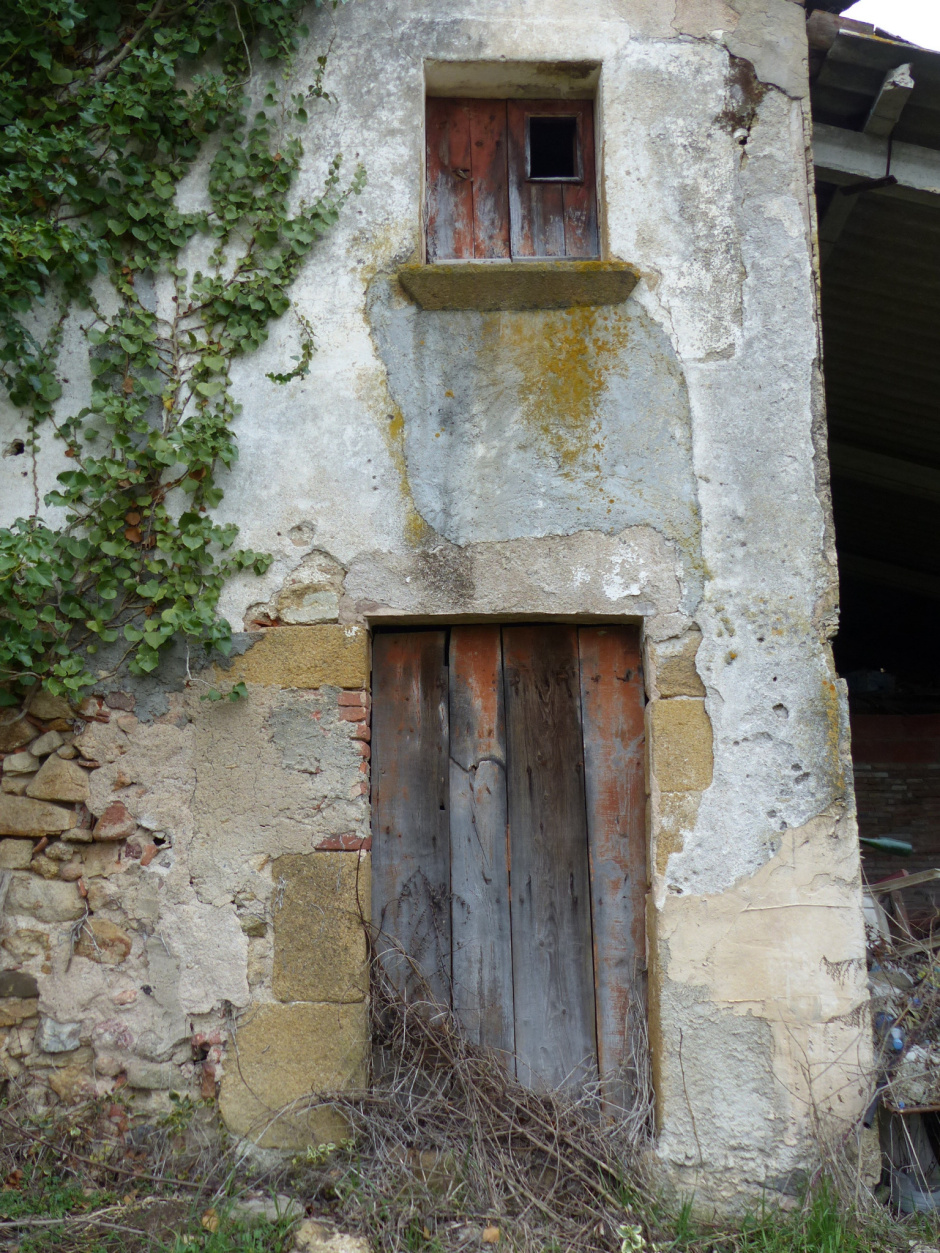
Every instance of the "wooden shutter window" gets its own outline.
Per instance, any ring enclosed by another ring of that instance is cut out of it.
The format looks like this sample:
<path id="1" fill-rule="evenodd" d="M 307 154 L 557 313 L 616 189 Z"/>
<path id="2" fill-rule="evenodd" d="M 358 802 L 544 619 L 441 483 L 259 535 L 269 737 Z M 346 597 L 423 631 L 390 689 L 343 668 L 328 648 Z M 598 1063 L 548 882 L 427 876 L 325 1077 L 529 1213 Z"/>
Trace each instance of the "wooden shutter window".
<path id="1" fill-rule="evenodd" d="M 593 103 L 588 100 L 509 100 L 431 98 L 427 99 L 427 189 L 426 232 L 428 261 L 538 257 L 592 258 L 598 255 Z"/>

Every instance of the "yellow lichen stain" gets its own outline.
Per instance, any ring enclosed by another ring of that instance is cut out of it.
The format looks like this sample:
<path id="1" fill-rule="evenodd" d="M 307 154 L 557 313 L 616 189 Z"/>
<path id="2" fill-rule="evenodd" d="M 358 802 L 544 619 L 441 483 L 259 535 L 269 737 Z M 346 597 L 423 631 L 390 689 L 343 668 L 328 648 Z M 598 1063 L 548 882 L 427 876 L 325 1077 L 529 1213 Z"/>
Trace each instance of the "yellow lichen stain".
<path id="1" fill-rule="evenodd" d="M 821 686 L 822 703 L 826 724 L 826 755 L 831 785 L 834 791 L 841 792 L 846 787 L 841 750 L 841 741 L 842 731 L 839 693 L 836 684 L 830 679 L 824 679 Z"/>
<path id="2" fill-rule="evenodd" d="M 402 240 L 399 231 L 389 224 L 376 227 L 364 227 L 353 234 L 347 253 L 350 257 L 361 257 L 357 275 L 364 293 L 378 274 L 387 271 L 394 256 L 401 250 Z M 417 260 L 421 246 L 420 239 L 415 238 L 414 256 Z"/>
<path id="3" fill-rule="evenodd" d="M 409 479 L 405 446 L 405 419 L 398 405 L 392 399 L 383 361 L 381 380 L 372 376 L 358 384 L 357 391 L 381 424 L 382 433 L 391 463 L 399 478 L 400 491 L 405 511 L 403 531 L 406 542 L 417 548 L 435 532 L 418 511 Z M 360 271 L 364 294 L 378 274 L 387 269 L 388 260 L 395 243 L 395 237 L 389 228 L 371 235 L 361 231 L 354 239 L 354 246 L 369 252 L 369 260 Z M 376 358 L 382 363 L 382 355 L 376 344 Z M 369 333 L 372 338 L 372 328 L 367 318 Z"/>
<path id="4" fill-rule="evenodd" d="M 503 356 L 507 349 L 519 376 L 520 418 L 555 462 L 562 476 L 583 478 L 585 469 L 602 481 L 604 442 L 599 426 L 598 407 L 611 371 L 624 369 L 622 354 L 629 332 L 629 317 L 605 308 L 580 307 L 563 310 L 544 310 L 512 315 L 487 315 L 486 337 Z"/>
<path id="5" fill-rule="evenodd" d="M 406 541 L 416 548 L 435 532 L 418 512 L 410 485 L 405 448 L 405 419 L 398 405 L 392 400 L 384 373 L 380 376 L 371 371 L 360 374 L 356 388 L 357 395 L 374 415 L 379 423 L 391 465 L 398 477 L 400 492 L 404 509 L 403 534 Z"/>
<path id="6" fill-rule="evenodd" d="M 446 398 L 451 398 L 451 399 L 455 398 L 455 394 L 453 390 L 447 389 L 444 394 Z"/>
<path id="7" fill-rule="evenodd" d="M 432 534 L 433 530 L 417 510 L 409 481 L 404 441 L 405 437 L 405 423 L 404 416 L 397 404 L 392 404 L 385 428 L 385 438 L 392 463 L 399 476 L 406 510 L 405 525 L 405 536 L 409 543 L 417 547 Z"/>

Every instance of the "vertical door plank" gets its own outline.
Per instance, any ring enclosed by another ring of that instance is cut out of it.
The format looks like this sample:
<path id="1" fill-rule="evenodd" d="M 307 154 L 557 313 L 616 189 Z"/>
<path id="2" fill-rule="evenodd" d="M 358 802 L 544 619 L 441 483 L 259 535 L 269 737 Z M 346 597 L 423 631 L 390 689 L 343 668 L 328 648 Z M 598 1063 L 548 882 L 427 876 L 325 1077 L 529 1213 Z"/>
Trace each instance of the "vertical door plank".
<path id="1" fill-rule="evenodd" d="M 473 255 L 478 258 L 506 258 L 510 256 L 509 233 L 509 207 L 507 149 L 507 125 L 506 102 L 501 100 L 480 99 L 469 102 L 470 137 L 473 208 Z"/>
<path id="2" fill-rule="evenodd" d="M 528 194 L 527 198 L 534 255 L 545 257 L 565 257 L 564 202 L 564 185 L 559 183 L 527 183 Z"/>
<path id="3" fill-rule="evenodd" d="M 634 627 L 581 627 L 579 633 L 588 833 L 590 850 L 597 1014 L 598 1062 L 606 1097 L 611 1104 L 623 1106 L 630 1098 L 625 1051 L 630 1011 L 645 1012 L 642 969 L 645 965 L 645 898 L 648 880 L 646 859 L 643 694 L 638 629 Z"/>
<path id="4" fill-rule="evenodd" d="M 504 627 L 503 641 L 508 773 L 508 805 L 512 891 L 511 910 L 515 1031 L 519 1080 L 536 1087 L 577 1086 L 596 1071 L 595 1013 L 588 857 L 582 751 L 577 629 L 559 624 L 536 627 Z"/>
<path id="5" fill-rule="evenodd" d="M 565 248 L 565 256 L 586 258 L 599 256 L 596 190 L 596 164 L 595 159 L 593 102 L 589 100 L 564 102 L 578 115 L 579 141 L 582 164 L 582 183 L 563 185 Z"/>
<path id="6" fill-rule="evenodd" d="M 446 633 L 440 630 L 376 634 L 373 651 L 373 730 L 372 734 L 373 828 L 373 901 L 377 909 L 378 949 L 390 975 L 403 990 L 408 988 L 408 964 L 395 956 L 397 943 L 405 949 L 428 982 L 436 1000 L 449 1001 L 451 943 L 449 822 L 448 810 Z"/>
<path id="7" fill-rule="evenodd" d="M 428 98 L 426 106 L 427 158 L 427 190 L 426 231 L 428 262 L 445 258 L 473 258 L 473 217 L 470 128 L 470 102 L 460 99 Z"/>
<path id="8" fill-rule="evenodd" d="M 505 738 L 500 631 L 499 626 L 460 626 L 451 630 L 449 665 L 450 699 L 450 815 L 454 1007 L 471 1040 L 504 1052 L 511 1067 L 514 1050 L 512 971 L 506 805 Z"/>
<path id="9" fill-rule="evenodd" d="M 513 257 L 538 256 L 565 256 L 562 184 L 527 181 L 526 142 L 527 116 L 533 112 L 543 113 L 543 104 L 556 104 L 560 102 L 509 100 L 507 104 L 509 155 L 509 185 L 511 250 Z"/>
<path id="10" fill-rule="evenodd" d="M 536 249 L 537 239 L 533 234 L 531 189 L 538 186 L 526 183 L 526 105 L 531 102 L 510 100 L 507 104 L 508 170 L 509 188 L 511 253 L 514 258 L 538 255 Z"/>

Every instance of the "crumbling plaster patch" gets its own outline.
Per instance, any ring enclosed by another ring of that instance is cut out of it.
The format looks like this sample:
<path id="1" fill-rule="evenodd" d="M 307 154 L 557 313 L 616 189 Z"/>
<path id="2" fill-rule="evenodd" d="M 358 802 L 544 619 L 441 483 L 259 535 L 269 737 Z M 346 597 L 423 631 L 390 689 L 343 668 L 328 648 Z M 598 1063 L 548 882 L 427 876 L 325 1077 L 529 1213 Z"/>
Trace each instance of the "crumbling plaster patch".
<path id="1" fill-rule="evenodd" d="M 740 13 L 722 0 L 675 0 L 675 11 L 671 26 L 676 33 L 701 38 L 719 32 L 723 34 L 733 32 L 740 19 Z"/>
<path id="2" fill-rule="evenodd" d="M 651 983 L 656 1028 L 663 1031 L 681 1030 L 681 1049 L 661 1047 L 657 1055 L 662 1157 L 686 1174 L 681 1185 L 689 1187 L 698 1167 L 696 1141 L 706 1146 L 713 1192 L 724 1166 L 739 1168 L 743 1149 L 751 1163 L 747 1179 L 755 1190 L 813 1158 L 812 1136 L 835 1136 L 848 1126 L 866 1091 L 871 1059 L 868 1033 L 859 1029 L 868 1000 L 858 889 L 857 839 L 852 819 L 837 807 L 783 836 L 775 856 L 731 893 L 668 896 L 659 913 Z M 740 1193 L 739 1175 L 727 1184 L 725 1201 Z"/>
<path id="3" fill-rule="evenodd" d="M 364 554 L 350 567 L 340 612 L 353 618 L 367 615 L 372 619 L 421 615 L 455 618 L 462 616 L 579 615 L 643 617 L 668 634 L 689 623 L 682 611 L 682 565 L 677 551 L 655 529 L 637 526 L 614 536 L 585 530 L 568 535 L 456 546 L 442 542 L 419 553 L 401 555 L 378 552 Z"/>
<path id="4" fill-rule="evenodd" d="M 405 298 L 395 279 L 381 278 L 370 287 L 370 319 L 388 374 L 390 391 L 403 417 L 408 481 L 417 510 L 440 538 L 458 545 L 587 530 L 617 532 L 641 523 L 654 528 L 678 546 L 684 562 L 685 609 L 693 608 L 701 593 L 697 507 L 691 465 L 689 414 L 684 382 L 668 337 L 636 306 L 489 313 L 425 311 Z"/>
<path id="5" fill-rule="evenodd" d="M 197 675 L 186 693 L 171 696 L 173 711 L 155 724 L 142 723 L 126 709 L 134 701 L 124 691 L 86 700 L 70 737 L 87 784 L 88 807 L 35 804 L 35 821 L 44 821 L 50 808 L 55 828 L 37 845 L 38 831 L 11 840 L 28 855 L 0 884 L 5 998 L 0 1008 L 6 1027 L 23 1022 L 37 1044 L 10 1039 L 0 1024 L 0 1073 L 23 1080 L 34 1099 L 50 1088 L 65 1100 L 105 1094 L 125 1082 L 136 1113 L 157 1113 L 167 1105 L 167 1089 L 212 1096 L 238 1011 L 269 1003 L 275 995 L 272 938 L 290 856 L 280 858 L 275 877 L 271 855 L 301 853 L 300 860 L 324 858 L 307 880 L 324 885 L 316 872 L 331 870 L 331 884 L 354 882 L 362 853 L 315 853 L 318 844 L 335 839 L 341 849 L 367 840 L 368 744 L 367 697 L 335 684 L 306 691 L 252 684 L 249 699 L 236 705 L 202 701 L 210 682 Z M 325 677 L 352 678 L 347 630 L 284 627 L 273 655 L 261 650 L 258 671 L 267 674 L 276 656 L 284 681 L 313 667 Z M 345 984 L 364 996 L 364 939 L 350 934 L 351 904 L 326 900 L 334 915 L 318 934 L 324 946 L 344 955 Z M 63 737 L 30 729 L 27 739 L 51 761 Z M 323 1065 L 329 1042 L 309 1040 L 301 1069 L 315 1056 L 318 1074 L 340 1078 Z M 316 989 L 324 1003 L 335 998 L 335 989 L 322 982 Z M 365 1046 L 364 1028 L 354 1042 L 360 1060 Z M 56 840 L 60 810 L 69 829 Z"/>
<path id="6" fill-rule="evenodd" d="M 751 61 L 761 82 L 774 86 L 796 101 L 808 97 L 809 87 L 805 25 L 806 14 L 801 2 L 792 0 L 732 0 L 732 7 L 741 15 L 733 30 L 724 33 L 724 43 L 731 55 Z"/>
<path id="7" fill-rule="evenodd" d="M 220 706 L 215 718 L 202 718 L 195 732 L 194 752 L 198 781 L 193 800 L 193 823 L 198 833 L 187 858 L 195 888 L 203 900 L 224 902 L 240 891 L 265 900 L 271 893 L 271 860 L 285 854 L 311 852 L 322 839 L 352 833 L 363 839 L 369 836 L 368 799 L 350 779 L 356 780 L 361 759 L 338 717 L 335 688 L 310 691 L 253 688 L 249 703 Z"/>

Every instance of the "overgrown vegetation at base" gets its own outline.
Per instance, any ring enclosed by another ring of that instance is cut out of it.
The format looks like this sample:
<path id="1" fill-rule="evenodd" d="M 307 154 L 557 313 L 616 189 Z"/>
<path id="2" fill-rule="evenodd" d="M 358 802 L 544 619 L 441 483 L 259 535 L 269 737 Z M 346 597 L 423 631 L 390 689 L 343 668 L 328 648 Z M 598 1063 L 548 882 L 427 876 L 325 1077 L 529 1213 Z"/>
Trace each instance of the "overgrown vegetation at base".
<path id="1" fill-rule="evenodd" d="M 599 1233 L 590 1196 L 579 1224 L 575 1210 L 560 1229 L 545 1216 L 530 1223 L 523 1242 L 512 1217 L 497 1205 L 483 1216 L 469 1212 L 441 1173 L 404 1158 L 394 1187 L 389 1176 L 370 1177 L 371 1157 L 359 1142 L 327 1152 L 314 1150 L 270 1171 L 254 1170 L 232 1150 L 210 1154 L 181 1132 L 165 1140 L 155 1127 L 137 1139 L 140 1144 L 112 1155 L 113 1140 L 101 1139 L 101 1120 L 108 1107 L 93 1102 L 28 1122 L 0 1108 L 0 1247 L 16 1253 L 268 1253 L 291 1253 L 304 1212 L 348 1232 L 367 1233 L 374 1253 L 401 1248 L 413 1253 L 445 1253 L 490 1247 L 496 1253 L 536 1247 L 542 1253 L 562 1253 L 573 1246 L 605 1253 L 838 1253 L 928 1253 L 939 1246 L 937 1222 L 922 1218 L 896 1221 L 887 1212 L 847 1213 L 825 1180 L 793 1212 L 770 1208 L 734 1222 L 696 1223 L 689 1204 L 677 1213 L 646 1193 L 638 1182 L 623 1186 L 625 1202 L 615 1229 Z M 243 1209 L 247 1196 L 270 1203 L 275 1196 L 293 1198 L 299 1212 L 293 1215 L 247 1215 Z M 381 1233 L 390 1229 L 399 1233 L 388 1243 Z"/>
<path id="2" fill-rule="evenodd" d="M 360 169 L 341 187 L 341 154 L 334 154 L 323 191 L 314 202 L 289 209 L 290 193 L 304 153 L 297 131 L 308 124 L 310 101 L 324 101 L 324 55 L 302 88 L 286 86 L 307 31 L 301 20 L 302 0 L 8 0 L 0 28 L 0 380 L 22 417 L 34 510 L 0 532 L 0 704 L 14 705 L 42 686 L 56 694 L 76 695 L 96 681 L 86 656 L 118 642 L 132 673 L 148 674 L 175 635 L 226 651 L 231 628 L 216 612 L 222 585 L 235 571 L 267 569 L 266 555 L 234 548 L 238 528 L 214 522 L 210 511 L 223 499 L 218 474 L 236 459 L 231 364 L 266 341 L 270 323 L 290 309 L 289 289 L 311 249 L 336 220 L 346 197 L 363 185 Z M 91 374 L 89 402 L 73 410 L 63 403 L 63 344 L 76 335 L 89 346 Z M 54 440 L 69 464 L 41 502 L 36 457 L 43 440 Z M 178 186 L 206 153 L 206 207 L 186 211 L 178 205 Z M 314 347 L 307 322 L 299 315 L 299 351 L 294 366 L 268 377 L 282 383 L 305 372 Z M 281 77 L 255 99 L 260 70 L 277 65 Z M 61 526 L 42 521 L 43 505 L 64 511 Z M 190 273 L 187 260 L 202 240 L 205 259 Z"/>
<path id="3" fill-rule="evenodd" d="M 414 979 L 405 999 L 377 969 L 373 975 L 372 1009 L 378 1071 L 368 1091 L 312 1095 L 282 1111 L 290 1119 L 323 1104 L 345 1115 L 350 1137 L 338 1145 L 314 1145 L 263 1169 L 218 1130 L 213 1102 L 180 1101 L 168 1114 L 133 1118 L 133 1101 L 116 1096 L 71 1107 L 27 1110 L 10 1080 L 0 1118 L 0 1246 L 33 1253 L 291 1253 L 307 1218 L 359 1238 L 374 1253 L 460 1253 L 485 1247 L 503 1253 L 927 1253 L 939 1247 L 940 1224 L 930 1217 L 898 1219 L 871 1197 L 860 1207 L 846 1200 L 835 1175 L 820 1175 L 803 1198 L 786 1211 L 772 1202 L 733 1222 L 697 1220 L 691 1200 L 677 1210 L 658 1196 L 643 1165 L 649 1141 L 649 1105 L 645 1098 L 641 1040 L 635 1049 L 637 1103 L 614 1119 L 601 1117 L 595 1092 L 573 1099 L 557 1093 L 535 1094 L 509 1078 L 498 1056 L 470 1044 L 447 1009 L 431 1002 Z M 257 1209 L 276 1198 L 281 1211 L 266 1218 L 245 1212 L 246 1196 Z M 312 1244 L 307 1253 L 327 1253 L 328 1246 Z"/>

